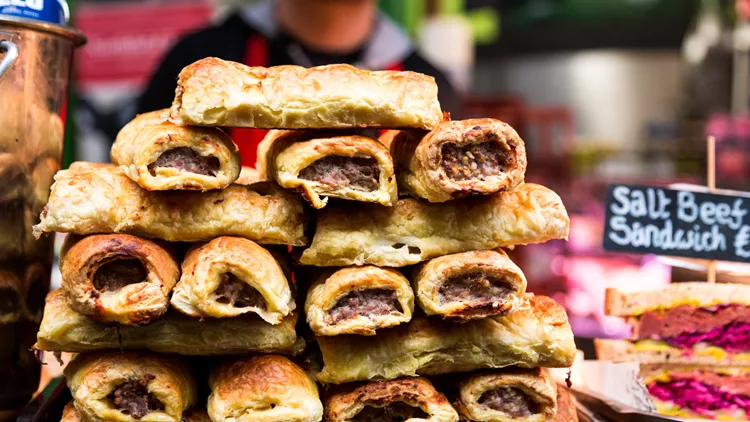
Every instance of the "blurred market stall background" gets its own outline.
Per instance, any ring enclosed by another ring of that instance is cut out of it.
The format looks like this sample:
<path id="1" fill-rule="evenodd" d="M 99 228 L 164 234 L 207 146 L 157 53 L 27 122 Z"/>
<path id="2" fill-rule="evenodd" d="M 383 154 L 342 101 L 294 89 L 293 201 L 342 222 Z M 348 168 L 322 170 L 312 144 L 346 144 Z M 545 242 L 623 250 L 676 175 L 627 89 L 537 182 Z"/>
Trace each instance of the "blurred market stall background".
<path id="1" fill-rule="evenodd" d="M 703 279 L 704 274 L 671 267 L 651 256 L 630 256 L 605 252 L 601 249 L 605 187 L 609 182 L 654 184 L 705 183 L 705 135 L 717 135 L 717 185 L 722 188 L 750 190 L 750 122 L 748 107 L 750 28 L 742 14 L 744 4 L 720 0 L 380 0 L 381 10 L 407 30 L 426 58 L 446 73 L 463 96 L 464 117 L 489 116 L 505 120 L 517 129 L 526 142 L 531 164 L 527 180 L 548 185 L 562 195 L 573 220 L 570 242 L 520 248 L 513 255 L 526 274 L 532 291 L 549 294 L 567 306 L 576 334 L 589 337 L 620 336 L 627 330 L 621 321 L 605 319 L 602 306 L 605 287 L 636 290 L 680 280 Z M 65 156 L 66 164 L 74 160 L 107 161 L 109 148 L 119 128 L 135 114 L 135 101 L 165 51 L 180 36 L 222 19 L 230 11 L 253 2 L 248 0 L 74 1 L 74 24 L 86 33 L 90 42 L 77 52 L 75 90 Z M 719 279 L 749 280 L 740 274 L 722 274 Z"/>

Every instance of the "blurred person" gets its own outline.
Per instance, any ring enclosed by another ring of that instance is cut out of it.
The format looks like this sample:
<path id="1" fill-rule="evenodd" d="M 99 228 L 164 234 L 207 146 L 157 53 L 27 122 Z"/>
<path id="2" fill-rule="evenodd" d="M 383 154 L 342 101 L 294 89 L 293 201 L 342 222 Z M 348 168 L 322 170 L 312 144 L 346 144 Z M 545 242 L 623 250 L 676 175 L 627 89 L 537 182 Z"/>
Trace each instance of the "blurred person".
<path id="1" fill-rule="evenodd" d="M 389 19 L 377 11 L 377 0 L 266 0 L 245 7 L 230 15 L 221 23 L 180 39 L 165 56 L 140 99 L 138 113 L 169 107 L 173 101 L 177 76 L 182 68 L 200 59 L 211 56 L 255 66 L 297 65 L 308 67 L 339 63 L 347 63 L 369 70 L 410 70 L 434 76 L 439 89 L 439 99 L 444 111 L 451 112 L 455 119 L 459 114 L 459 98 L 445 76 L 418 54 L 405 32 Z M 255 149 L 265 132 L 260 130 L 232 129 L 231 134 L 241 153 L 244 165 L 255 165 Z"/>

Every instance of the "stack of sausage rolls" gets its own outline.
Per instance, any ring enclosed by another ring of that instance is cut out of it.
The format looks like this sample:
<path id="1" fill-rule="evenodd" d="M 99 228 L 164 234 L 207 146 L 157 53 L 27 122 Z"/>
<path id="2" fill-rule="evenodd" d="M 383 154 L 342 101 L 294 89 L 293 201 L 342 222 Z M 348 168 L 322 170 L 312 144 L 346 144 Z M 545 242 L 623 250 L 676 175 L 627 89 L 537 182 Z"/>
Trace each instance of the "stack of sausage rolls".
<path id="1" fill-rule="evenodd" d="M 501 248 L 568 238 L 569 219 L 559 196 L 543 186 L 524 183 L 526 155 L 523 141 L 509 125 L 493 119 L 449 120 L 441 111 L 433 78 L 412 72 L 367 71 L 348 66 L 254 68 L 209 57 L 189 65 L 180 73 L 173 108 L 138 116 L 121 130 L 112 148 L 112 164 L 76 163 L 56 175 L 50 198 L 33 232 L 38 236 L 53 232 L 68 233 L 60 257 L 62 288 L 48 295 L 36 347 L 42 351 L 80 353 L 65 370 L 73 398 L 62 419 L 90 421 L 320 421 L 576 421 L 576 412 L 564 388 L 556 386 L 544 368 L 571 367 L 576 350 L 566 312 L 550 298 L 527 293 L 525 276 Z M 241 168 L 237 147 L 222 129 L 228 126 L 269 130 L 259 148 L 256 169 Z M 210 369 L 205 381 L 192 375 L 196 361 Z M 207 398 L 199 392 L 205 383 L 211 391 Z"/>

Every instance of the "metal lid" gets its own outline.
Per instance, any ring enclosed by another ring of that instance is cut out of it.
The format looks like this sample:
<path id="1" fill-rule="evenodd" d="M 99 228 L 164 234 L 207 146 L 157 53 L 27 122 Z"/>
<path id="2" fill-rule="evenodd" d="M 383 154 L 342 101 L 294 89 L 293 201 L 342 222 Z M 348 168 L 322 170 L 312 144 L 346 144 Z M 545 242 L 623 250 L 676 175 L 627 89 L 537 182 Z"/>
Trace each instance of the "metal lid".
<path id="1" fill-rule="evenodd" d="M 57 25 L 29 19 L 12 16 L 2 15 L 0 18 L 0 25 L 8 25 L 26 29 L 30 29 L 45 32 L 68 39 L 73 43 L 74 47 L 78 47 L 84 45 L 87 41 L 86 36 L 79 30 L 74 28 Z"/>

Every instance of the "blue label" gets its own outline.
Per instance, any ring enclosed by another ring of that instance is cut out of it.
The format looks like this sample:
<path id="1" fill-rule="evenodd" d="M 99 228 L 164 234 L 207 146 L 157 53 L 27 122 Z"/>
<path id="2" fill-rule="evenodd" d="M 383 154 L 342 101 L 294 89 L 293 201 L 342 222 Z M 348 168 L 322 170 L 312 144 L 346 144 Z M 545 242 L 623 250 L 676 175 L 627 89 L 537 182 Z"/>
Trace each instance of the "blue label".
<path id="1" fill-rule="evenodd" d="M 68 10 L 66 0 L 0 0 L 0 19 L 3 15 L 8 16 L 12 16 L 41 21 L 61 25 L 66 25 L 68 18 Z"/>

